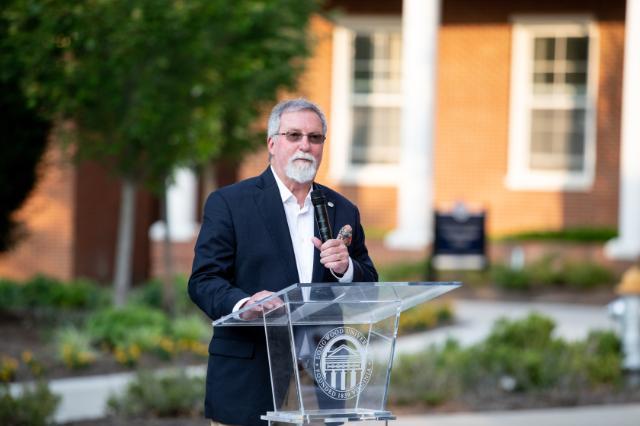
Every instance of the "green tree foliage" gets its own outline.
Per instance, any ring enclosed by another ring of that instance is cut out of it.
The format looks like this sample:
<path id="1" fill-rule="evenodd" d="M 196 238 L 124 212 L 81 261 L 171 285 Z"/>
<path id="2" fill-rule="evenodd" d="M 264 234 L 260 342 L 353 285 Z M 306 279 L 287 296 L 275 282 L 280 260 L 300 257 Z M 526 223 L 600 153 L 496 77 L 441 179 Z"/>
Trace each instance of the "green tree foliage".
<path id="1" fill-rule="evenodd" d="M 9 43 L 7 35 L 8 23 L 2 13 L 4 5 L 0 9 L 0 111 L 0 133 L 4 141 L 0 146 L 0 252 L 10 249 L 18 236 L 19 224 L 12 215 L 24 202 L 37 180 L 36 168 L 46 146 L 49 123 L 27 105 L 27 101 L 21 92 L 19 78 L 23 71 L 19 63 L 14 60 L 16 52 Z"/>
<path id="2" fill-rule="evenodd" d="M 78 159 L 94 159 L 105 165 L 124 181 L 116 273 L 116 303 L 123 305 L 123 289 L 128 287 L 132 240 L 135 189 L 140 183 L 161 194 L 175 166 L 197 164 L 219 156 L 236 157 L 257 144 L 255 121 L 261 111 L 274 101 L 279 90 L 293 88 L 310 49 L 308 21 L 318 6 L 316 1 L 282 0 L 149 0 L 122 1 L 90 0 L 71 2 L 63 0 L 14 0 L 4 13 L 9 25 L 9 38 L 15 48 L 16 58 L 25 68 L 21 84 L 29 100 L 49 117 L 64 123 Z"/>
<path id="3" fill-rule="evenodd" d="M 279 88 L 293 87 L 302 66 L 301 60 L 309 51 L 306 30 L 309 17 L 316 7 L 315 3 L 290 0 L 256 1 L 197 0 L 183 1 L 155 0 L 117 1 L 87 0 L 83 2 L 20 0 L 9 10 L 10 32 L 19 49 L 26 71 L 24 86 L 28 97 L 53 117 L 74 120 L 78 157 L 95 159 L 107 164 L 120 176 L 142 182 L 155 189 L 163 189 L 165 180 L 176 164 L 202 161 L 220 152 L 242 151 L 253 143 L 252 124 L 266 101 L 273 101 Z"/>

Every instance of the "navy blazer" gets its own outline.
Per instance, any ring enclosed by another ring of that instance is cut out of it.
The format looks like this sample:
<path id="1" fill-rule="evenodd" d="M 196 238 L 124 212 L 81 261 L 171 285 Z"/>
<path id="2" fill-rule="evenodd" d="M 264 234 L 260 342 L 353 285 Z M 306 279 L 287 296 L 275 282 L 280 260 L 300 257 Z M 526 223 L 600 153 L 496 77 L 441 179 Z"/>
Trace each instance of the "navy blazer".
<path id="1" fill-rule="evenodd" d="M 276 181 L 270 168 L 260 175 L 218 190 L 210 195 L 205 204 L 203 222 L 195 247 L 195 256 L 188 288 L 191 299 L 213 320 L 229 314 L 237 302 L 262 290 L 277 291 L 299 282 L 294 252 L 284 209 Z M 209 346 L 209 358 L 206 384 L 205 417 L 227 424 L 247 426 L 267 424 L 258 417 L 273 409 L 273 404 L 264 332 L 262 327 L 217 327 Z M 354 268 L 353 282 L 376 282 L 378 276 L 368 253 L 357 207 L 335 191 L 321 185 L 313 185 L 323 190 L 328 202 L 329 220 L 335 232 L 348 223 L 353 229 L 352 241 L 348 249 Z M 315 250 L 313 270 L 313 282 L 336 282 L 336 278 L 319 262 L 319 251 Z M 314 233 L 319 236 L 316 224 Z"/>

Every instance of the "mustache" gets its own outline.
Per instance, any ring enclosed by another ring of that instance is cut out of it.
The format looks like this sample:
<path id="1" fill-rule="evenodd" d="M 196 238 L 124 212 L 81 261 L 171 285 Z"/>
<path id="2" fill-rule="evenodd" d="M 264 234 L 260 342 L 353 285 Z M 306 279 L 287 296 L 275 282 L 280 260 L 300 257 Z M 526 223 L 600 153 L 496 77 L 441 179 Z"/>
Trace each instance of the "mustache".
<path id="1" fill-rule="evenodd" d="M 311 154 L 302 152 L 298 152 L 293 155 L 290 159 L 291 163 L 292 162 L 299 159 L 308 160 L 315 164 L 316 160 Z"/>

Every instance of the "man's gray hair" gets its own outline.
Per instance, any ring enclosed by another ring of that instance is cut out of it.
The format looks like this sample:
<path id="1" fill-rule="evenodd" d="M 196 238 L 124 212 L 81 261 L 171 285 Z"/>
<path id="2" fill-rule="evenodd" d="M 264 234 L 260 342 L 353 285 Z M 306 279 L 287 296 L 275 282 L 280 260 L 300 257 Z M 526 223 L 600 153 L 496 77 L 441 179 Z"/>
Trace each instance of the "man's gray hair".
<path id="1" fill-rule="evenodd" d="M 280 102 L 273 108 L 268 121 L 268 137 L 274 136 L 279 132 L 280 124 L 280 120 L 283 113 L 288 112 L 294 112 L 306 110 L 312 111 L 320 118 L 322 125 L 322 134 L 326 136 L 327 130 L 327 124 L 325 116 L 319 106 L 314 103 L 303 98 L 297 98 L 299 99 L 285 100 Z"/>

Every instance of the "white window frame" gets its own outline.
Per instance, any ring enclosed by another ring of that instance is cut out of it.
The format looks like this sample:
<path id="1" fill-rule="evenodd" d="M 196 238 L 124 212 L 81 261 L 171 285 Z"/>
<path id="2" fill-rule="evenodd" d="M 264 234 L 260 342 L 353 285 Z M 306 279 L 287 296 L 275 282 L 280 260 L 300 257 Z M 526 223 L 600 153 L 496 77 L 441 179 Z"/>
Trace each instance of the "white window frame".
<path id="1" fill-rule="evenodd" d="M 352 67 L 353 45 L 352 41 L 356 32 L 372 32 L 372 29 L 381 29 L 402 31 L 402 21 L 401 16 L 373 16 L 361 15 L 341 18 L 337 20 L 333 33 L 332 100 L 331 112 L 331 142 L 329 176 L 332 180 L 344 184 L 352 184 L 362 186 L 397 186 L 399 182 L 399 164 L 371 164 L 359 165 L 351 163 L 351 148 L 353 129 L 352 114 L 350 98 L 353 92 L 352 83 L 353 74 Z M 401 108 L 402 94 L 400 93 L 397 100 Z M 398 145 L 401 150 L 400 134 L 398 135 Z"/>
<path id="2" fill-rule="evenodd" d="M 510 114 L 508 171 L 505 182 L 507 188 L 513 190 L 566 191 L 584 192 L 591 189 L 595 176 L 596 152 L 596 126 L 597 122 L 596 111 L 599 53 L 599 40 L 596 23 L 589 15 L 555 15 L 553 16 L 514 16 L 512 20 L 513 25 Z M 529 166 L 530 143 L 531 107 L 533 103 L 532 76 L 533 52 L 532 33 L 536 35 L 546 34 L 560 36 L 583 35 L 588 34 L 589 44 L 586 92 L 584 96 L 585 114 L 584 166 L 582 171 L 553 171 L 531 170 Z"/>

